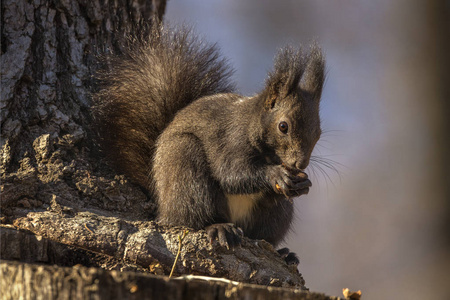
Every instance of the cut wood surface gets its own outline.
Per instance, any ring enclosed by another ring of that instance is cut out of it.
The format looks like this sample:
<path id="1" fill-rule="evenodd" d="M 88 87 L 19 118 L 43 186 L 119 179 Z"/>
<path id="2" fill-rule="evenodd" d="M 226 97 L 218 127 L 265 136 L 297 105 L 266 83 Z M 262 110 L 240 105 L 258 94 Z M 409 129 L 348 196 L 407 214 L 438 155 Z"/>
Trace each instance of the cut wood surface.
<path id="1" fill-rule="evenodd" d="M 170 279 L 166 276 L 149 275 L 130 272 L 108 271 L 96 268 L 89 268 L 78 266 L 72 268 L 31 264 L 9 262 L 1 261 L 0 266 L 0 280 L 2 299 L 8 300 L 13 299 L 99 299 L 159 299 L 176 300 L 187 299 L 191 300 L 200 299 L 205 300 L 212 299 L 216 300 L 225 299 L 259 299 L 270 300 L 274 299 L 299 300 L 339 300 L 335 297 L 329 297 L 323 294 L 283 288 L 271 288 L 212 278 L 191 276 Z"/>

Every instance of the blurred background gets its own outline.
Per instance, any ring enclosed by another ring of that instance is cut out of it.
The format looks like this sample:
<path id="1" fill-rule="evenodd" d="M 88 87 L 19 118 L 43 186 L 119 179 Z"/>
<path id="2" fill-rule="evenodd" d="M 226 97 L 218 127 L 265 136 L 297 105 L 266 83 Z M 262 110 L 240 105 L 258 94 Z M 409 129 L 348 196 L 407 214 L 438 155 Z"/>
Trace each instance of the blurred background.
<path id="1" fill-rule="evenodd" d="M 447 286 L 450 282 L 450 184 L 447 170 L 450 166 L 450 107 L 449 78 L 450 1 L 389 0 L 296 0 L 255 0 L 251 1 L 169 0 L 165 20 L 174 23 L 184 22 L 195 25 L 197 31 L 211 42 L 216 42 L 236 69 L 235 77 L 240 93 L 250 95 L 262 89 L 267 72 L 271 69 L 274 56 L 278 48 L 288 43 L 306 45 L 313 40 L 318 40 L 326 54 L 328 75 L 322 99 L 321 111 L 324 135 L 313 153 L 332 164 L 332 168 L 323 165 L 309 166 L 308 171 L 314 187 L 308 195 L 295 200 L 297 220 L 284 245 L 298 253 L 301 261 L 299 269 L 310 289 L 333 295 L 342 295 L 342 288 L 362 289 L 364 299 L 450 299 Z"/>

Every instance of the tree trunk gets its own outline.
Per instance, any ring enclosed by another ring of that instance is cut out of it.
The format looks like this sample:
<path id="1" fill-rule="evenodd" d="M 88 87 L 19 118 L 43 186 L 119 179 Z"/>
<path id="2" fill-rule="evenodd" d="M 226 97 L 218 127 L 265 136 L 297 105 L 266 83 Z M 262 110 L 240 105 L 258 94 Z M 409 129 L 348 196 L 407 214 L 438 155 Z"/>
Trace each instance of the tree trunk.
<path id="1" fill-rule="evenodd" d="M 132 27 L 149 19 L 154 11 L 158 11 L 161 17 L 164 11 L 165 1 L 154 1 L 155 9 L 149 1 L 130 0 L 110 1 L 44 1 L 6 0 L 1 3 L 2 22 L 1 91 L 1 144 L 2 166 L 0 175 L 2 180 L 2 221 L 8 222 L 31 209 L 46 208 L 55 195 L 57 200 L 70 206 L 83 207 L 94 207 L 124 215 L 143 218 L 151 216 L 153 207 L 141 190 L 130 184 L 122 177 L 114 175 L 97 157 L 90 130 L 90 93 L 93 88 L 93 75 L 98 67 L 96 56 L 106 50 L 119 48 L 118 39 L 131 31 Z"/>
<path id="2" fill-rule="evenodd" d="M 111 49 L 120 50 L 120 39 L 133 31 L 133 26 L 162 18 L 166 4 L 164 0 L 68 1 L 34 0 L 2 0 L 1 5 L 2 26 L 1 31 L 1 190 L 1 259 L 66 266 L 82 265 L 110 270 L 129 270 L 163 275 L 170 272 L 178 250 L 181 228 L 164 228 L 151 221 L 155 211 L 155 205 L 140 188 L 106 166 L 92 139 L 90 112 L 90 94 L 95 88 L 94 74 L 98 67 L 97 56 Z M 175 265 L 175 274 L 196 274 L 223 277 L 244 282 L 304 289 L 304 281 L 295 267 L 287 265 L 267 242 L 244 239 L 242 248 L 229 250 L 210 243 L 203 231 L 189 232 L 182 246 L 180 259 Z M 120 275 L 99 270 L 57 268 L 3 262 L 2 288 L 12 295 L 20 290 L 27 296 L 45 280 L 52 286 L 68 283 L 51 275 L 53 271 L 65 278 L 78 274 L 74 281 L 85 281 L 79 289 L 63 291 L 75 296 L 90 292 L 88 286 L 98 289 L 115 291 L 131 287 L 123 284 L 115 290 L 116 280 L 122 282 L 142 275 Z M 37 279 L 19 283 L 20 276 Z M 92 285 L 93 278 L 109 278 Z M 41 290 L 41 295 L 56 295 Z"/>

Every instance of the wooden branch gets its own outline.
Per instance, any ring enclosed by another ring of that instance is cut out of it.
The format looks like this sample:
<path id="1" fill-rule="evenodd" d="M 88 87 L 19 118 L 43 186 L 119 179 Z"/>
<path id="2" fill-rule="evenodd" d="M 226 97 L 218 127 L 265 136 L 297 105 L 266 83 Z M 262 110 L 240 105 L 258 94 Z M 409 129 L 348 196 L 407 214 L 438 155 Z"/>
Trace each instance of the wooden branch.
<path id="1" fill-rule="evenodd" d="M 14 222 L 14 226 L 20 229 L 28 230 L 36 234 L 63 244 L 106 255 L 125 264 L 131 264 L 140 266 L 146 270 L 168 274 L 174 262 L 179 243 L 178 236 L 186 229 L 181 227 L 162 227 L 151 221 L 129 221 L 115 217 L 108 217 L 97 215 L 91 212 L 76 212 L 72 209 L 67 208 L 59 211 L 48 211 L 28 213 L 27 217 L 18 218 Z M 190 231 L 183 241 L 183 248 L 174 273 L 180 275 L 187 274 L 206 275 L 229 278 L 238 281 L 263 285 L 291 287 L 304 289 L 304 281 L 295 266 L 288 266 L 268 242 L 262 241 L 255 241 L 244 238 L 242 246 L 227 250 L 216 243 L 210 244 L 205 231 Z"/>

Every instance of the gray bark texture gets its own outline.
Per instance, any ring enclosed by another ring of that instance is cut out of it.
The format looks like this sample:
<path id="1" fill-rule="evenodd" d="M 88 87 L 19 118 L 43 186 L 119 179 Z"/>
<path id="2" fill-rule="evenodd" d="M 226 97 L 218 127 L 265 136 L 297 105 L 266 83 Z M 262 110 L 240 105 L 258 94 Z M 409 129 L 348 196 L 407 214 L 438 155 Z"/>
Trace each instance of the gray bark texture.
<path id="1" fill-rule="evenodd" d="M 93 141 L 90 115 L 91 93 L 95 88 L 94 74 L 98 67 L 97 57 L 109 49 L 120 50 L 119 40 L 142 22 L 148 22 L 152 17 L 163 18 L 166 1 L 124 0 L 109 1 L 99 0 L 2 0 L 1 5 L 1 186 L 1 290 L 6 299 L 43 297 L 67 299 L 72 298 L 144 299 L 144 293 L 159 295 L 151 299 L 181 299 L 180 293 L 192 293 L 191 283 L 141 274 L 168 275 L 171 269 L 180 243 L 178 237 L 185 229 L 163 227 L 150 220 L 155 216 L 155 205 L 140 188 L 107 166 Z M 175 275 L 195 274 L 226 278 L 242 282 L 264 285 L 305 289 L 303 279 L 295 267 L 289 267 L 267 242 L 244 239 L 242 246 L 236 249 L 226 249 L 208 241 L 204 231 L 190 231 L 182 242 L 182 251 L 175 268 Z M 236 290 L 225 284 L 215 287 L 201 281 L 193 286 L 199 290 L 240 295 L 248 286 Z M 301 296 L 285 299 L 328 299 L 322 295 L 291 291 L 286 292 Z M 164 293 L 149 288 L 165 285 Z M 107 271 L 136 271 L 140 274 Z M 44 263 L 39 266 L 27 263 Z M 262 293 L 258 288 L 255 295 Z"/>

